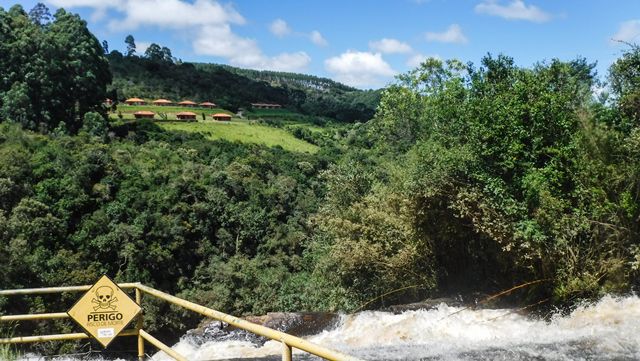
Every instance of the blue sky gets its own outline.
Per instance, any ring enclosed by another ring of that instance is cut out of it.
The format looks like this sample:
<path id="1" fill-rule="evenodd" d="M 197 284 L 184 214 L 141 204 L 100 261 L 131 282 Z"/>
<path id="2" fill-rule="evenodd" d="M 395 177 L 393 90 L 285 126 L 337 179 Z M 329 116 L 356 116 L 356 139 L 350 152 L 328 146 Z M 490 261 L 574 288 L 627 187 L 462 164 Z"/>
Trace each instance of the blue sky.
<path id="1" fill-rule="evenodd" d="M 329 77 L 360 88 L 377 88 L 391 82 L 395 74 L 406 72 L 427 56 L 436 56 L 443 59 L 453 58 L 476 63 L 487 53 L 503 53 L 513 57 L 519 65 L 530 66 L 536 62 L 556 58 L 568 60 L 581 56 L 598 63 L 597 69 L 600 75 L 606 74 L 607 68 L 621 53 L 625 46 L 610 40 L 615 39 L 631 42 L 640 42 L 640 0 L 566 0 L 340 0 L 281 0 L 277 1 L 249 0 L 44 0 L 52 12 L 59 7 L 78 13 L 89 23 L 89 27 L 100 40 L 107 40 L 111 49 L 125 50 L 124 39 L 128 33 L 134 36 L 139 49 L 153 43 L 169 47 L 175 56 L 185 61 L 221 63 L 250 68 L 300 72 Z M 28 11 L 38 1 L 19 1 Z M 15 1 L 0 0 L 0 7 L 9 8 Z"/>

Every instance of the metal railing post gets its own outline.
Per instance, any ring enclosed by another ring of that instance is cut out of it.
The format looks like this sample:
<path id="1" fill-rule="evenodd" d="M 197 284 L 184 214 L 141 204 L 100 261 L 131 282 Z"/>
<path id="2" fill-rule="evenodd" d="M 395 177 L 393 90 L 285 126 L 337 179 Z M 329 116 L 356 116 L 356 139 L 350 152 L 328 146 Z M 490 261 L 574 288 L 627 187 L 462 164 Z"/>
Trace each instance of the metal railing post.
<path id="1" fill-rule="evenodd" d="M 292 348 L 283 341 L 281 341 L 282 347 L 282 361 L 292 361 Z"/>
<path id="2" fill-rule="evenodd" d="M 145 358 L 144 339 L 140 333 L 140 331 L 143 329 L 144 311 L 143 309 L 138 316 L 136 325 L 136 329 L 138 332 L 137 340 L 138 354 L 138 361 L 144 361 Z M 142 303 L 143 293 L 136 287 L 135 292 L 136 303 L 142 308 Z"/>

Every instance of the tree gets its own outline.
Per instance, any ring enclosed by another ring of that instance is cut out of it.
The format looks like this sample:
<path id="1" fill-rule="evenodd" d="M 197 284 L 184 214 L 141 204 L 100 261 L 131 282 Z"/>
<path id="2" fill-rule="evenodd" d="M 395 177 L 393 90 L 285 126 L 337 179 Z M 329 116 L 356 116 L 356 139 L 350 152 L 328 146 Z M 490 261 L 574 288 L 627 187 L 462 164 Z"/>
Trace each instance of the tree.
<path id="1" fill-rule="evenodd" d="M 610 68 L 609 79 L 613 93 L 625 116 L 637 125 L 640 121 L 640 46 L 633 44 L 629 44 L 629 48 L 623 54 Z"/>
<path id="2" fill-rule="evenodd" d="M 162 53 L 162 60 L 169 63 L 174 63 L 174 59 L 173 57 L 170 49 L 166 47 L 162 47 L 161 51 Z"/>
<path id="3" fill-rule="evenodd" d="M 54 119 L 66 120 L 67 125 L 72 132 L 76 132 L 80 127 L 81 120 L 85 113 L 92 111 L 101 111 L 103 102 L 106 96 L 106 86 L 111 83 L 112 78 L 108 63 L 104 55 L 103 49 L 98 40 L 88 29 L 85 21 L 75 14 L 68 13 L 60 8 L 55 15 L 55 21 L 50 25 L 49 34 L 56 46 L 60 66 L 50 69 L 54 74 L 54 95 L 60 98 L 60 105 L 65 111 Z"/>
<path id="4" fill-rule="evenodd" d="M 153 43 L 149 45 L 149 46 L 145 51 L 145 52 L 144 56 L 150 60 L 157 62 L 162 61 L 163 59 L 163 53 L 161 48 L 158 44 L 154 43 Z"/>
<path id="5" fill-rule="evenodd" d="M 30 10 L 29 15 L 30 20 L 34 23 L 40 26 L 45 25 L 52 21 L 52 16 L 48 8 L 45 4 L 39 2 Z"/>
<path id="6" fill-rule="evenodd" d="M 103 40 L 102 43 L 102 47 L 104 51 L 104 54 L 109 54 L 109 46 L 107 41 L 105 40 Z"/>
<path id="7" fill-rule="evenodd" d="M 56 12 L 54 20 L 45 26 L 40 26 L 33 22 L 21 6 L 14 6 L 6 13 L 0 7 L 0 32 L 3 40 L 0 44 L 0 119 L 17 122 L 30 129 L 45 131 L 52 131 L 60 121 L 65 121 L 72 133 L 79 129 L 83 115 L 88 111 L 99 110 L 105 97 L 106 87 L 111 81 L 111 74 L 100 43 L 87 29 L 87 24 L 79 16 L 68 13 L 61 9 Z M 40 6 L 38 13 L 46 13 Z M 43 17 L 34 15 L 37 20 Z"/>
<path id="8" fill-rule="evenodd" d="M 84 119 L 83 124 L 81 130 L 93 136 L 100 137 L 104 137 L 107 133 L 108 127 L 108 123 L 104 116 L 98 113 L 94 112 L 89 112 L 84 115 Z"/>
<path id="9" fill-rule="evenodd" d="M 127 45 L 126 56 L 132 56 L 135 54 L 136 50 L 136 46 L 135 41 L 133 36 L 129 34 L 125 39 L 125 44 Z"/>

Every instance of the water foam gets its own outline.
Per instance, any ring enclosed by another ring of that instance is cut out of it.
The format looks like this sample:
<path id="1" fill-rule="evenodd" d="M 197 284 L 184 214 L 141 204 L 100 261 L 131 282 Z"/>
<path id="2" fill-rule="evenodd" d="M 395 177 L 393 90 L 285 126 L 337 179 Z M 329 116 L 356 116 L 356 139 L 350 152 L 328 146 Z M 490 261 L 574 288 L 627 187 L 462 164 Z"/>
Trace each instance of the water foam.
<path id="1" fill-rule="evenodd" d="M 375 311 L 369 311 L 343 316 L 339 325 L 335 328 L 307 338 L 313 342 L 370 360 L 474 360 L 493 359 L 516 360 L 631 360 L 640 359 L 640 298 L 632 296 L 622 298 L 607 296 L 596 303 L 582 305 L 566 316 L 557 315 L 546 321 L 519 314 L 507 309 L 487 310 L 464 309 L 443 304 L 432 310 L 409 311 L 399 314 Z M 234 358 L 256 358 L 279 355 L 282 349 L 277 342 L 269 341 L 259 348 L 247 341 L 236 341 L 206 342 L 198 347 L 186 337 L 173 347 L 190 360 L 220 360 Z M 159 353 L 154 356 L 154 360 L 171 360 L 166 355 Z"/>
<path id="2" fill-rule="evenodd" d="M 620 297 L 606 296 L 596 303 L 579 305 L 568 315 L 557 314 L 546 320 L 519 314 L 508 309 L 482 310 L 465 309 L 441 304 L 432 310 L 409 311 L 399 314 L 375 311 L 369 311 L 343 316 L 336 327 L 306 338 L 312 342 L 369 360 L 585 360 L 640 360 L 640 298 L 636 296 Z M 172 347 L 189 360 L 196 361 L 249 358 L 254 359 L 279 359 L 281 345 L 275 341 L 270 341 L 259 347 L 247 341 L 239 340 L 211 341 L 196 345 L 188 336 Z M 171 361 L 168 356 L 160 352 L 152 357 L 157 361 Z M 296 359 L 311 359 L 298 350 L 294 350 Z M 44 360 L 32 355 L 21 360 L 26 361 Z M 74 361 L 64 358 L 55 360 Z"/>

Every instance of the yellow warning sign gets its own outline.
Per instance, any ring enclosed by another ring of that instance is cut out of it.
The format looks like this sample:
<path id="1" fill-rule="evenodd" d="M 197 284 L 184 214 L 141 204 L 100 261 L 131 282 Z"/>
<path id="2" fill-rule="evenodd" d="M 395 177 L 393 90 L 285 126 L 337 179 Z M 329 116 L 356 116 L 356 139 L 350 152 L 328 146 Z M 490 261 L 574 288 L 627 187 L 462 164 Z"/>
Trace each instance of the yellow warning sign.
<path id="1" fill-rule="evenodd" d="M 110 279 L 105 275 L 97 282 L 92 287 L 88 292 L 83 295 L 67 313 L 73 319 L 90 335 L 92 336 L 106 348 L 117 335 L 139 314 L 141 310 L 140 306 L 136 303 Z"/>

